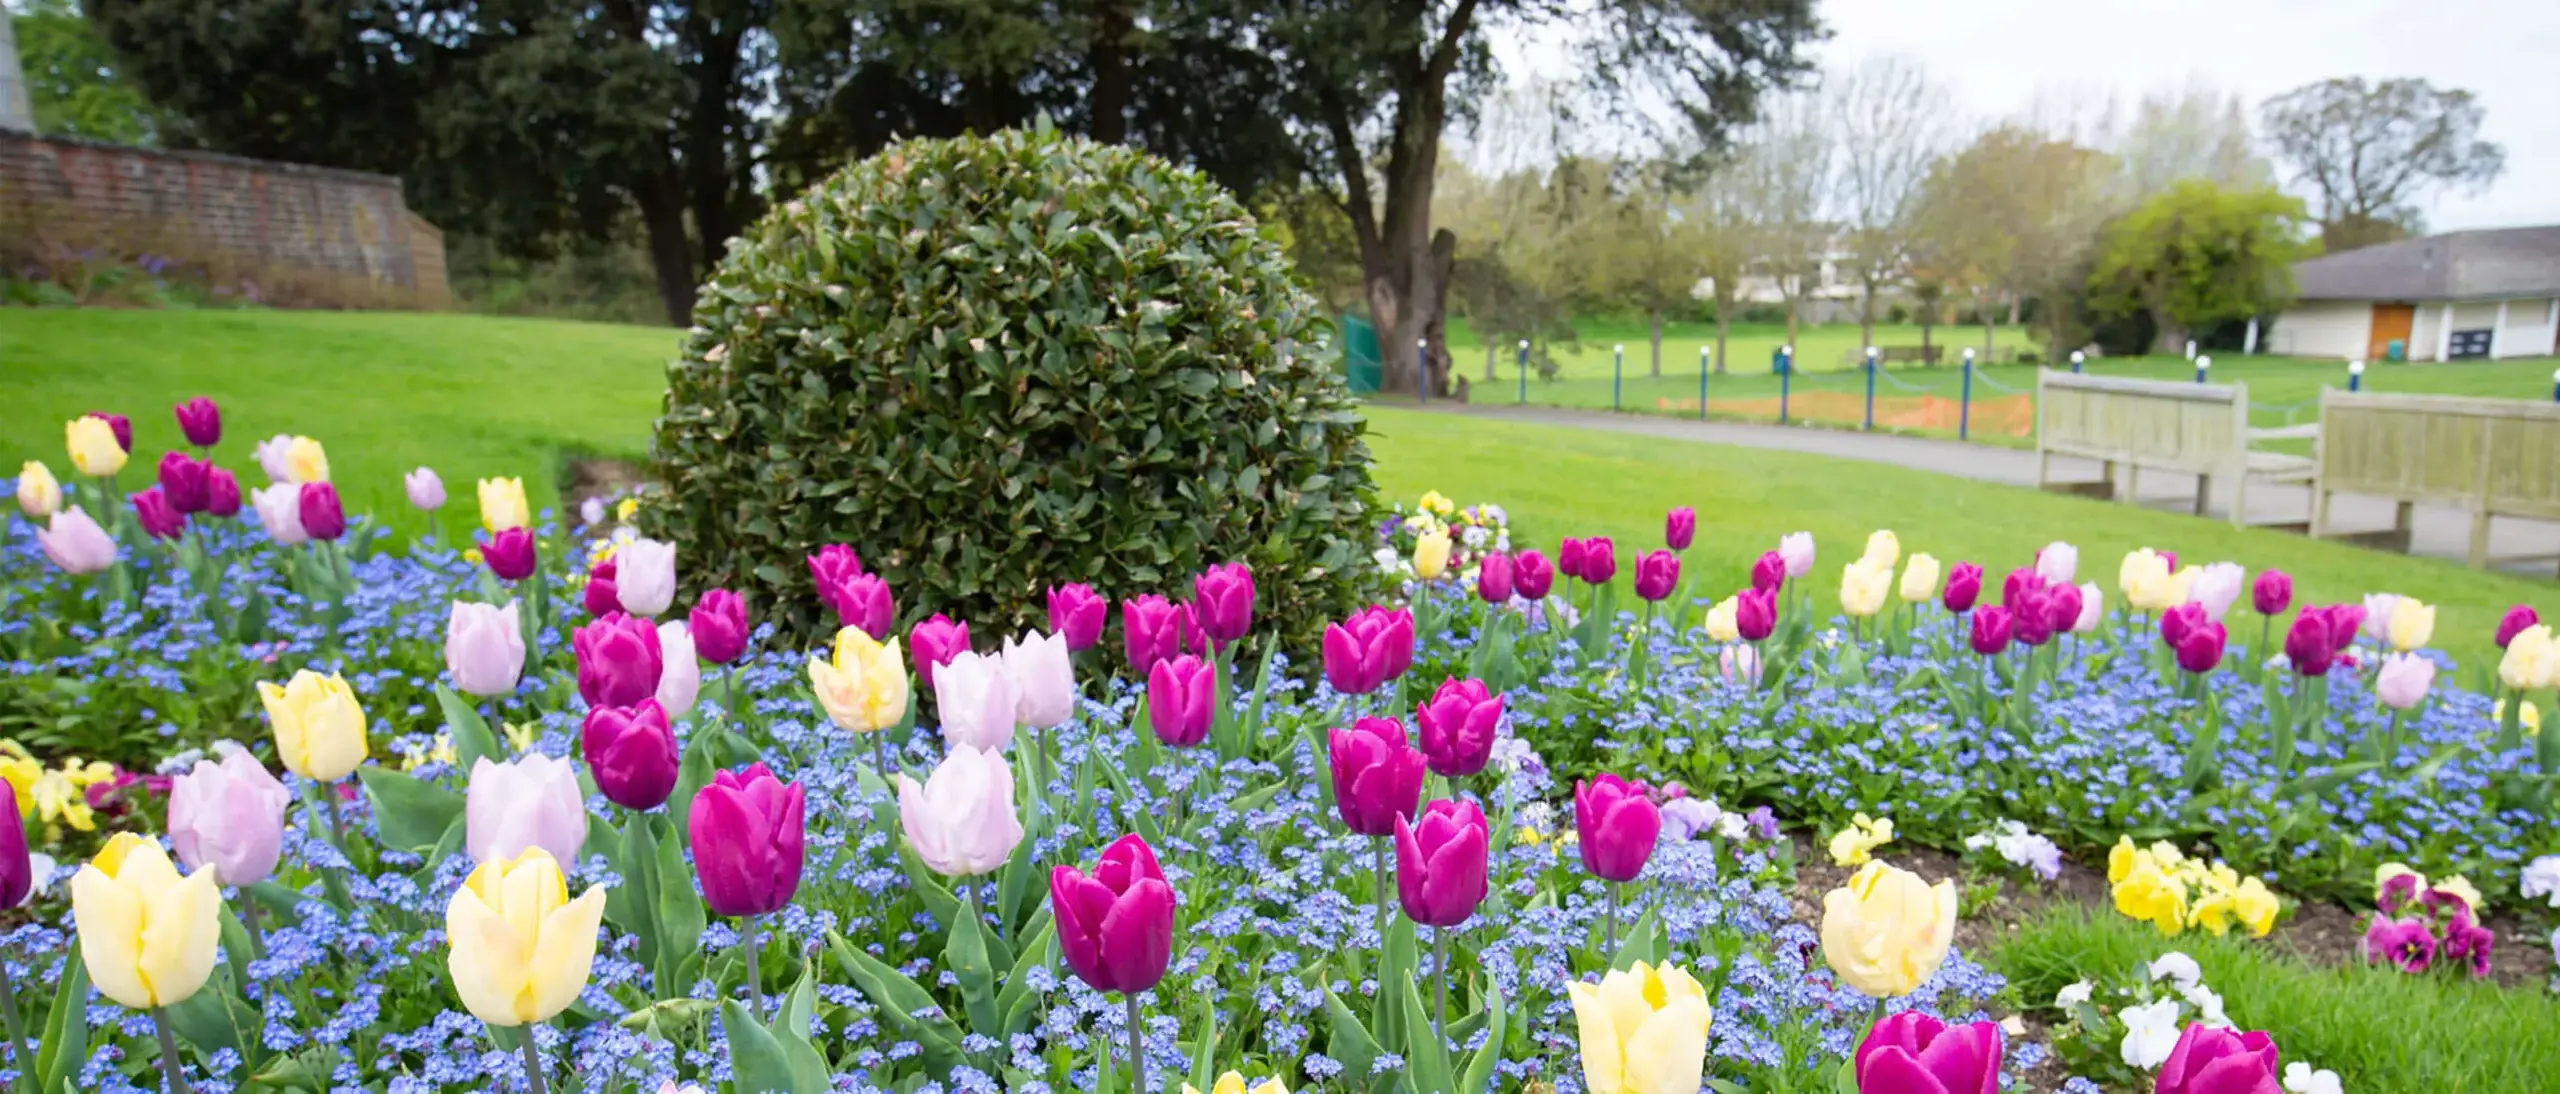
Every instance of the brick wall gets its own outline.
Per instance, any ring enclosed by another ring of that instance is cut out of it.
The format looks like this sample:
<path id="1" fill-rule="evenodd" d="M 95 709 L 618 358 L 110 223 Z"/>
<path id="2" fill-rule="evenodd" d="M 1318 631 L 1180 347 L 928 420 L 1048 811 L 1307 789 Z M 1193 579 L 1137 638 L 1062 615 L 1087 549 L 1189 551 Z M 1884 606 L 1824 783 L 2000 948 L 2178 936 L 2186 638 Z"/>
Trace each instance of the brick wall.
<path id="1" fill-rule="evenodd" d="M 358 276 L 411 291 L 421 305 L 440 306 L 448 299 L 441 233 L 407 210 L 397 177 L 213 154 L 137 148 L 0 130 L 0 222 L 36 223 L 54 241 L 94 238 L 102 248 L 124 241 L 177 238 L 248 267 L 288 268 L 328 275 Z"/>

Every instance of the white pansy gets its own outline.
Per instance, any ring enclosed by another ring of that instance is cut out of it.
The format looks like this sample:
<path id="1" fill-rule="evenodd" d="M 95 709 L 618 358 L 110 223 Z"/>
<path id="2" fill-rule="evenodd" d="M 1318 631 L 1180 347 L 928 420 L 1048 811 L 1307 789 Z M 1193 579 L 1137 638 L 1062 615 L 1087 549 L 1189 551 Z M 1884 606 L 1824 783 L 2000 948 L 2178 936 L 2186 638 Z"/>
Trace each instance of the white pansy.
<path id="1" fill-rule="evenodd" d="M 2180 1002 L 2175 999 L 2164 999 L 2150 1004 L 2125 1008 L 2118 1014 L 2127 1029 L 2120 1045 L 2120 1056 L 2128 1066 L 2148 1071 L 2155 1069 L 2165 1062 L 2174 1049 L 2180 1034 Z"/>
<path id="2" fill-rule="evenodd" d="M 2147 974 L 2151 980 L 2156 981 L 2166 978 L 2172 979 L 2179 990 L 2185 991 L 2200 983 L 2202 974 L 2199 964 L 2190 956 L 2178 951 L 2171 951 L 2148 963 Z"/>

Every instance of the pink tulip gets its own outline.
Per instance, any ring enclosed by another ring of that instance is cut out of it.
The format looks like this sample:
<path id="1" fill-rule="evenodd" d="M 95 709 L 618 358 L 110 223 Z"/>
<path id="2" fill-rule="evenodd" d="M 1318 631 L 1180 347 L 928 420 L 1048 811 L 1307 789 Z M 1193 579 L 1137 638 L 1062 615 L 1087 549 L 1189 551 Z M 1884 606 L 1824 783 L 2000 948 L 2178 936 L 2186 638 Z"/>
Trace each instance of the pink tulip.
<path id="1" fill-rule="evenodd" d="M 581 736 L 582 752 L 600 792 L 616 804 L 635 811 L 652 810 L 666 801 L 678 781 L 680 760 L 667 711 L 656 699 L 645 699 L 632 706 L 591 709 L 584 719 Z"/>
<path id="2" fill-rule="evenodd" d="M 1751 585 L 1754 590 L 1774 593 L 1782 589 L 1788 577 L 1788 564 L 1780 552 L 1772 550 L 1763 553 L 1754 563 L 1751 570 Z"/>
<path id="3" fill-rule="evenodd" d="M 2229 609 L 2235 603 L 2245 584 L 2245 570 L 2237 564 L 2225 561 L 2209 564 L 2200 570 L 2189 589 L 2189 602 L 2201 606 L 2207 619 L 2215 623 L 2223 623 Z"/>
<path id="4" fill-rule="evenodd" d="M 1485 767 L 1490 758 L 1504 706 L 1504 696 L 1492 693 L 1480 679 L 1445 679 L 1431 699 L 1418 706 L 1417 717 L 1422 750 L 1432 771 L 1452 779 L 1476 774 Z"/>
<path id="5" fill-rule="evenodd" d="M 791 903 L 804 866 L 805 796 L 800 783 L 782 783 L 760 762 L 739 771 L 720 770 L 695 796 L 688 814 L 690 844 L 704 902 L 714 914 L 736 917 L 770 914 Z"/>
<path id="6" fill-rule="evenodd" d="M 1854 1052 L 1854 1070 L 1860 1094 L 1998 1094 L 2003 1048 L 1999 1025 L 1991 1020 L 1950 1027 L 1937 1018 L 1915 1011 L 1906 1011 L 1878 1020 Z"/>
<path id="7" fill-rule="evenodd" d="M 0 780 L 0 909 L 14 908 L 28 900 L 35 882 L 33 863 L 29 852 L 20 811 L 13 786 L 5 780 Z"/>
<path id="8" fill-rule="evenodd" d="M 437 473 L 431 468 L 422 466 L 403 474 L 404 491 L 408 500 L 414 507 L 423 511 L 433 511 L 442 507 L 447 499 L 446 489 Z"/>
<path id="9" fill-rule="evenodd" d="M 270 877 L 280 857 L 285 811 L 293 796 L 282 783 L 245 749 L 227 747 L 220 760 L 202 759 L 171 783 L 167 805 L 170 839 L 180 863 L 190 872 L 210 864 L 222 886 L 252 886 Z"/>
<path id="10" fill-rule="evenodd" d="M 173 406 L 173 413 L 188 443 L 199 448 L 209 448 L 218 444 L 222 435 L 222 418 L 219 406 L 207 397 L 198 396 Z"/>
<path id="11" fill-rule="evenodd" d="M 1737 595 L 1735 624 L 1738 636 L 1745 641 L 1754 642 L 1765 640 L 1773 633 L 1776 620 L 1776 591 L 1753 588 Z"/>
<path id="12" fill-rule="evenodd" d="M 2154 1084 L 2154 1094 L 2283 1094 L 2278 1069 L 2278 1048 L 2266 1032 L 2238 1032 L 2196 1022 L 2184 1030 L 2166 1062 L 2161 1067 Z"/>
<path id="13" fill-rule="evenodd" d="M 1000 752 L 1011 740 L 1016 727 L 1017 697 L 1012 679 L 1000 654 L 982 654 L 963 648 L 953 656 L 932 676 L 943 737 L 949 744 Z"/>
<path id="14" fill-rule="evenodd" d="M 1194 579 L 1192 606 L 1199 624 L 1208 639 L 1222 647 L 1243 638 L 1250 631 L 1255 603 L 1255 588 L 1250 568 L 1240 561 L 1210 567 Z"/>
<path id="15" fill-rule="evenodd" d="M 51 516 L 49 527 L 37 530 L 36 535 L 45 556 L 66 573 L 81 575 L 99 572 L 115 564 L 120 550 L 115 540 L 77 505 L 70 505 Z"/>
<path id="16" fill-rule="evenodd" d="M 841 588 L 839 597 L 832 604 L 841 625 L 855 627 L 879 641 L 886 641 L 894 629 L 896 611 L 893 592 L 885 579 L 878 574 L 862 573 L 850 577 Z"/>
<path id="17" fill-rule="evenodd" d="M 2056 541 L 2037 551 L 2033 570 L 2047 584 L 2071 584 L 2075 579 L 2079 553 L 2075 546 L 2066 542 Z"/>
<path id="18" fill-rule="evenodd" d="M 1638 558 L 1634 591 L 1644 600 L 1658 602 L 1671 595 L 1679 581 L 1680 561 L 1678 554 L 1666 549 L 1653 552 Z"/>
<path id="19" fill-rule="evenodd" d="M 1810 532 L 1797 532 L 1782 537 L 1778 550 L 1785 563 L 1787 578 L 1791 580 L 1803 578 L 1810 573 L 1816 560 L 1816 544 Z"/>
<path id="20" fill-rule="evenodd" d="M 1582 579 L 1589 552 L 1585 541 L 1569 537 L 1562 539 L 1554 568 L 1565 576 Z"/>
<path id="21" fill-rule="evenodd" d="M 851 579 L 866 572 L 858 555 L 851 547 L 840 544 L 831 544 L 823 547 L 816 553 L 805 558 L 818 598 L 843 617 L 846 613 L 841 602 Z M 854 625 L 848 621 L 840 625 Z"/>
<path id="22" fill-rule="evenodd" d="M 541 847 L 566 867 L 579 861 L 587 837 L 588 820 L 575 767 L 570 762 L 540 753 L 529 753 L 507 763 L 496 763 L 484 755 L 475 761 L 466 787 L 465 844 L 475 864 L 515 858 L 527 847 Z"/>
<path id="23" fill-rule="evenodd" d="M 1582 570 L 1580 575 L 1585 582 L 1594 586 L 1606 584 L 1614 579 L 1618 567 L 1614 552 L 1614 544 L 1608 537 L 1594 536 L 1584 541 L 1585 553 Z"/>
<path id="24" fill-rule="evenodd" d="M 663 651 L 657 629 L 647 621 L 614 611 L 572 632 L 572 644 L 577 663 L 577 684 L 580 693 L 590 707 L 629 706 L 655 697 L 664 668 Z"/>
<path id="25" fill-rule="evenodd" d="M 1321 649 L 1325 677 L 1334 690 L 1345 695 L 1370 693 L 1399 676 L 1410 666 L 1415 642 L 1412 616 L 1408 610 L 1373 606 L 1360 611 L 1344 622 L 1327 626 Z"/>
<path id="26" fill-rule="evenodd" d="M 1072 971 L 1097 991 L 1137 994 L 1155 987 L 1169 963 L 1175 897 L 1147 843 L 1129 834 L 1106 848 L 1091 876 L 1072 866 L 1057 866 L 1050 874 L 1051 905 L 1061 953 Z"/>
<path id="27" fill-rule="evenodd" d="M 482 603 L 455 601 L 451 607 L 444 651 L 446 666 L 455 690 L 470 695 L 486 697 L 510 695 L 515 691 L 526 658 L 518 603 L 511 600 L 504 608 Z"/>
<path id="28" fill-rule="evenodd" d="M 2010 610 L 2003 605 L 1980 605 L 1970 615 L 1969 643 L 1974 652 L 1986 656 L 1996 656 L 2006 649 L 2012 638 L 2012 622 Z"/>
<path id="29" fill-rule="evenodd" d="M 1186 654 L 1157 662 L 1150 672 L 1147 703 L 1150 727 L 1159 740 L 1170 746 L 1187 748 L 1200 744 L 1212 725 L 1216 693 L 1214 666 L 1198 657 Z"/>
<path id="30" fill-rule="evenodd" d="M 702 659 L 715 664 L 730 665 L 744 656 L 750 629 L 743 599 L 735 592 L 720 587 L 705 591 L 692 607 L 688 616 L 688 630 Z"/>
<path id="31" fill-rule="evenodd" d="M 1185 623 L 1181 610 L 1161 595 L 1147 594 L 1123 602 L 1121 611 L 1124 645 L 1130 671 L 1140 679 L 1150 676 L 1155 665 L 1182 652 Z"/>
<path id="32" fill-rule="evenodd" d="M 2176 659 L 2181 669 L 2189 673 L 2201 675 L 2215 671 L 2223 658 L 2227 636 L 2222 623 L 2200 622 L 2184 633 L 2175 647 Z"/>
<path id="33" fill-rule="evenodd" d="M 1696 528 L 1696 513 L 1692 507 L 1680 506 L 1669 511 L 1666 518 L 1665 543 L 1672 551 L 1684 551 L 1692 544 Z"/>
<path id="34" fill-rule="evenodd" d="M 1395 820 L 1396 878 L 1400 904 L 1408 917 L 1420 926 L 1456 927 L 1471 917 L 1488 892 L 1489 829 L 1482 812 L 1475 803 L 1434 800 L 1410 823 L 1401 815 Z"/>
<path id="35" fill-rule="evenodd" d="M 954 622 L 946 615 L 937 613 L 931 617 L 918 622 L 910 629 L 908 648 L 913 657 L 920 685 L 927 690 L 934 690 L 936 671 L 961 653 L 970 650 L 971 642 L 966 622 Z"/>
<path id="36" fill-rule="evenodd" d="M 1374 837 L 1392 835 L 1397 818 L 1411 816 L 1417 807 L 1425 770 L 1424 756 L 1409 745 L 1403 723 L 1393 718 L 1361 717 L 1351 729 L 1335 729 L 1330 732 L 1328 755 L 1338 812 L 1347 828 L 1355 834 Z"/>
<path id="37" fill-rule="evenodd" d="M 1051 587 L 1048 592 L 1049 619 L 1051 632 L 1064 638 L 1069 651 L 1080 652 L 1097 644 L 1106 623 L 1108 603 L 1088 585 L 1078 583 Z"/>
<path id="38" fill-rule="evenodd" d="M 157 469 L 157 482 L 170 507 L 183 515 L 206 511 L 209 501 L 209 462 L 195 459 L 184 452 L 172 450 L 162 457 Z"/>
<path id="39" fill-rule="evenodd" d="M 171 503 L 163 488 L 156 486 L 134 493 L 129 499 L 143 531 L 155 538 L 172 541 L 182 535 L 186 526 L 186 516 Z"/>
<path id="40" fill-rule="evenodd" d="M 1574 798 L 1579 850 L 1585 869 L 1604 880 L 1621 883 L 1631 881 L 1641 874 L 1659 838 L 1662 825 L 1659 809 L 1638 787 L 1612 774 L 1604 773 L 1576 785 Z"/>
<path id="41" fill-rule="evenodd" d="M 537 540 L 531 531 L 523 527 L 511 527 L 479 541 L 483 562 L 495 577 L 508 582 L 520 581 L 530 576 L 538 566 Z M 612 595 L 613 583 L 609 573 L 604 579 L 603 595 L 608 604 L 618 604 L 618 598 Z M 609 559 L 603 566 L 609 567 L 613 565 Z"/>
<path id="42" fill-rule="evenodd" d="M 2401 653 L 2384 658 L 2377 673 L 2374 687 L 2377 698 L 2386 705 L 2398 710 L 2410 710 L 2423 701 L 2431 687 L 2436 670 L 2433 662 L 2422 656 L 2412 653 Z"/>
<path id="43" fill-rule="evenodd" d="M 1557 568 L 1541 553 L 1533 548 L 1519 553 L 1514 560 L 1513 589 L 1520 596 L 1532 601 L 1542 600 L 1551 589 Z"/>
<path id="44" fill-rule="evenodd" d="M 582 594 L 582 606 L 593 616 L 599 619 L 621 611 L 616 582 L 618 567 L 614 558 L 608 557 L 598 561 L 591 567 Z"/>
<path id="45" fill-rule="evenodd" d="M 1009 676 L 1016 702 L 1015 719 L 1017 725 L 1044 730 L 1061 725 L 1073 718 L 1078 700 L 1073 661 L 1068 644 L 1062 636 L 1031 631 L 1005 642 L 1000 655 L 1005 672 Z"/>
<path id="46" fill-rule="evenodd" d="M 2280 570 L 2269 569 L 2261 572 L 2252 585 L 2253 606 L 2260 615 L 2271 616 L 2282 614 L 2291 604 L 2293 592 L 2292 581 L 2288 574 Z"/>
<path id="47" fill-rule="evenodd" d="M 946 877 L 967 877 L 992 873 L 1009 860 L 1025 834 L 1013 807 L 1014 783 L 1009 767 L 999 753 L 963 745 L 956 745 L 922 785 L 902 772 L 897 777 L 900 821 L 909 845 L 926 867 Z"/>
<path id="48" fill-rule="evenodd" d="M 207 473 L 207 496 L 205 512 L 213 516 L 226 518 L 235 516 L 242 510 L 243 496 L 238 481 L 230 471 L 217 466 L 209 466 Z"/>

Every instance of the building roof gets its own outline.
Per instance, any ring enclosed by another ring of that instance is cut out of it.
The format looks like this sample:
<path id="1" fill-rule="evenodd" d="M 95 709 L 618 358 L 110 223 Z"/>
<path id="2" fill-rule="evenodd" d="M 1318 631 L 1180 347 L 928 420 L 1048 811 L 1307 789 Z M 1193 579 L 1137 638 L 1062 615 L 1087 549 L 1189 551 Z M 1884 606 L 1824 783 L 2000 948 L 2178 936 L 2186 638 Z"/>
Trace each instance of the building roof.
<path id="1" fill-rule="evenodd" d="M 2378 245 L 2296 263 L 2294 269 L 2299 299 L 2313 300 L 2435 301 L 2560 295 L 2560 225 L 2456 232 Z"/>

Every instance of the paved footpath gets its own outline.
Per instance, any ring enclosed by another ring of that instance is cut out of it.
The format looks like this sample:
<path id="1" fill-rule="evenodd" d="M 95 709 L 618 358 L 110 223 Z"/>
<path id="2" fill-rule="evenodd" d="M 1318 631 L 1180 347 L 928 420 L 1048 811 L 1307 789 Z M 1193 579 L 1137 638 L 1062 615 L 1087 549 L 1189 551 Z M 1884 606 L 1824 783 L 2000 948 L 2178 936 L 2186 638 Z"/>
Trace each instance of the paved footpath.
<path id="1" fill-rule="evenodd" d="M 1478 417 L 1857 459 L 2030 488 L 2037 482 L 2037 459 L 2032 450 L 1839 429 L 1683 419 L 1541 406 L 1440 404 L 1429 409 Z M 2560 548 L 2560 523 L 2501 517 L 2493 522 L 2490 547 L 2492 567 L 2517 574 L 2551 578 Z M 2421 506 L 2414 511 L 2412 553 L 2461 561 L 2468 553 L 2469 517 L 2461 510 Z M 2253 484 L 2248 494 L 2248 521 L 2269 524 L 2308 521 L 2311 492 L 2305 487 Z M 2149 508 L 2185 513 L 2192 509 L 2196 486 L 2194 476 L 2146 471 L 2140 475 L 2140 503 Z M 2332 502 L 2332 519 L 2338 527 L 2352 531 L 2388 529 L 2395 507 L 2385 499 L 2339 495 Z M 2064 481 L 2099 479 L 2103 470 L 2097 462 L 2057 457 L 2054 476 Z M 2218 482 L 2206 515 L 2227 519 L 2231 493 Z"/>

